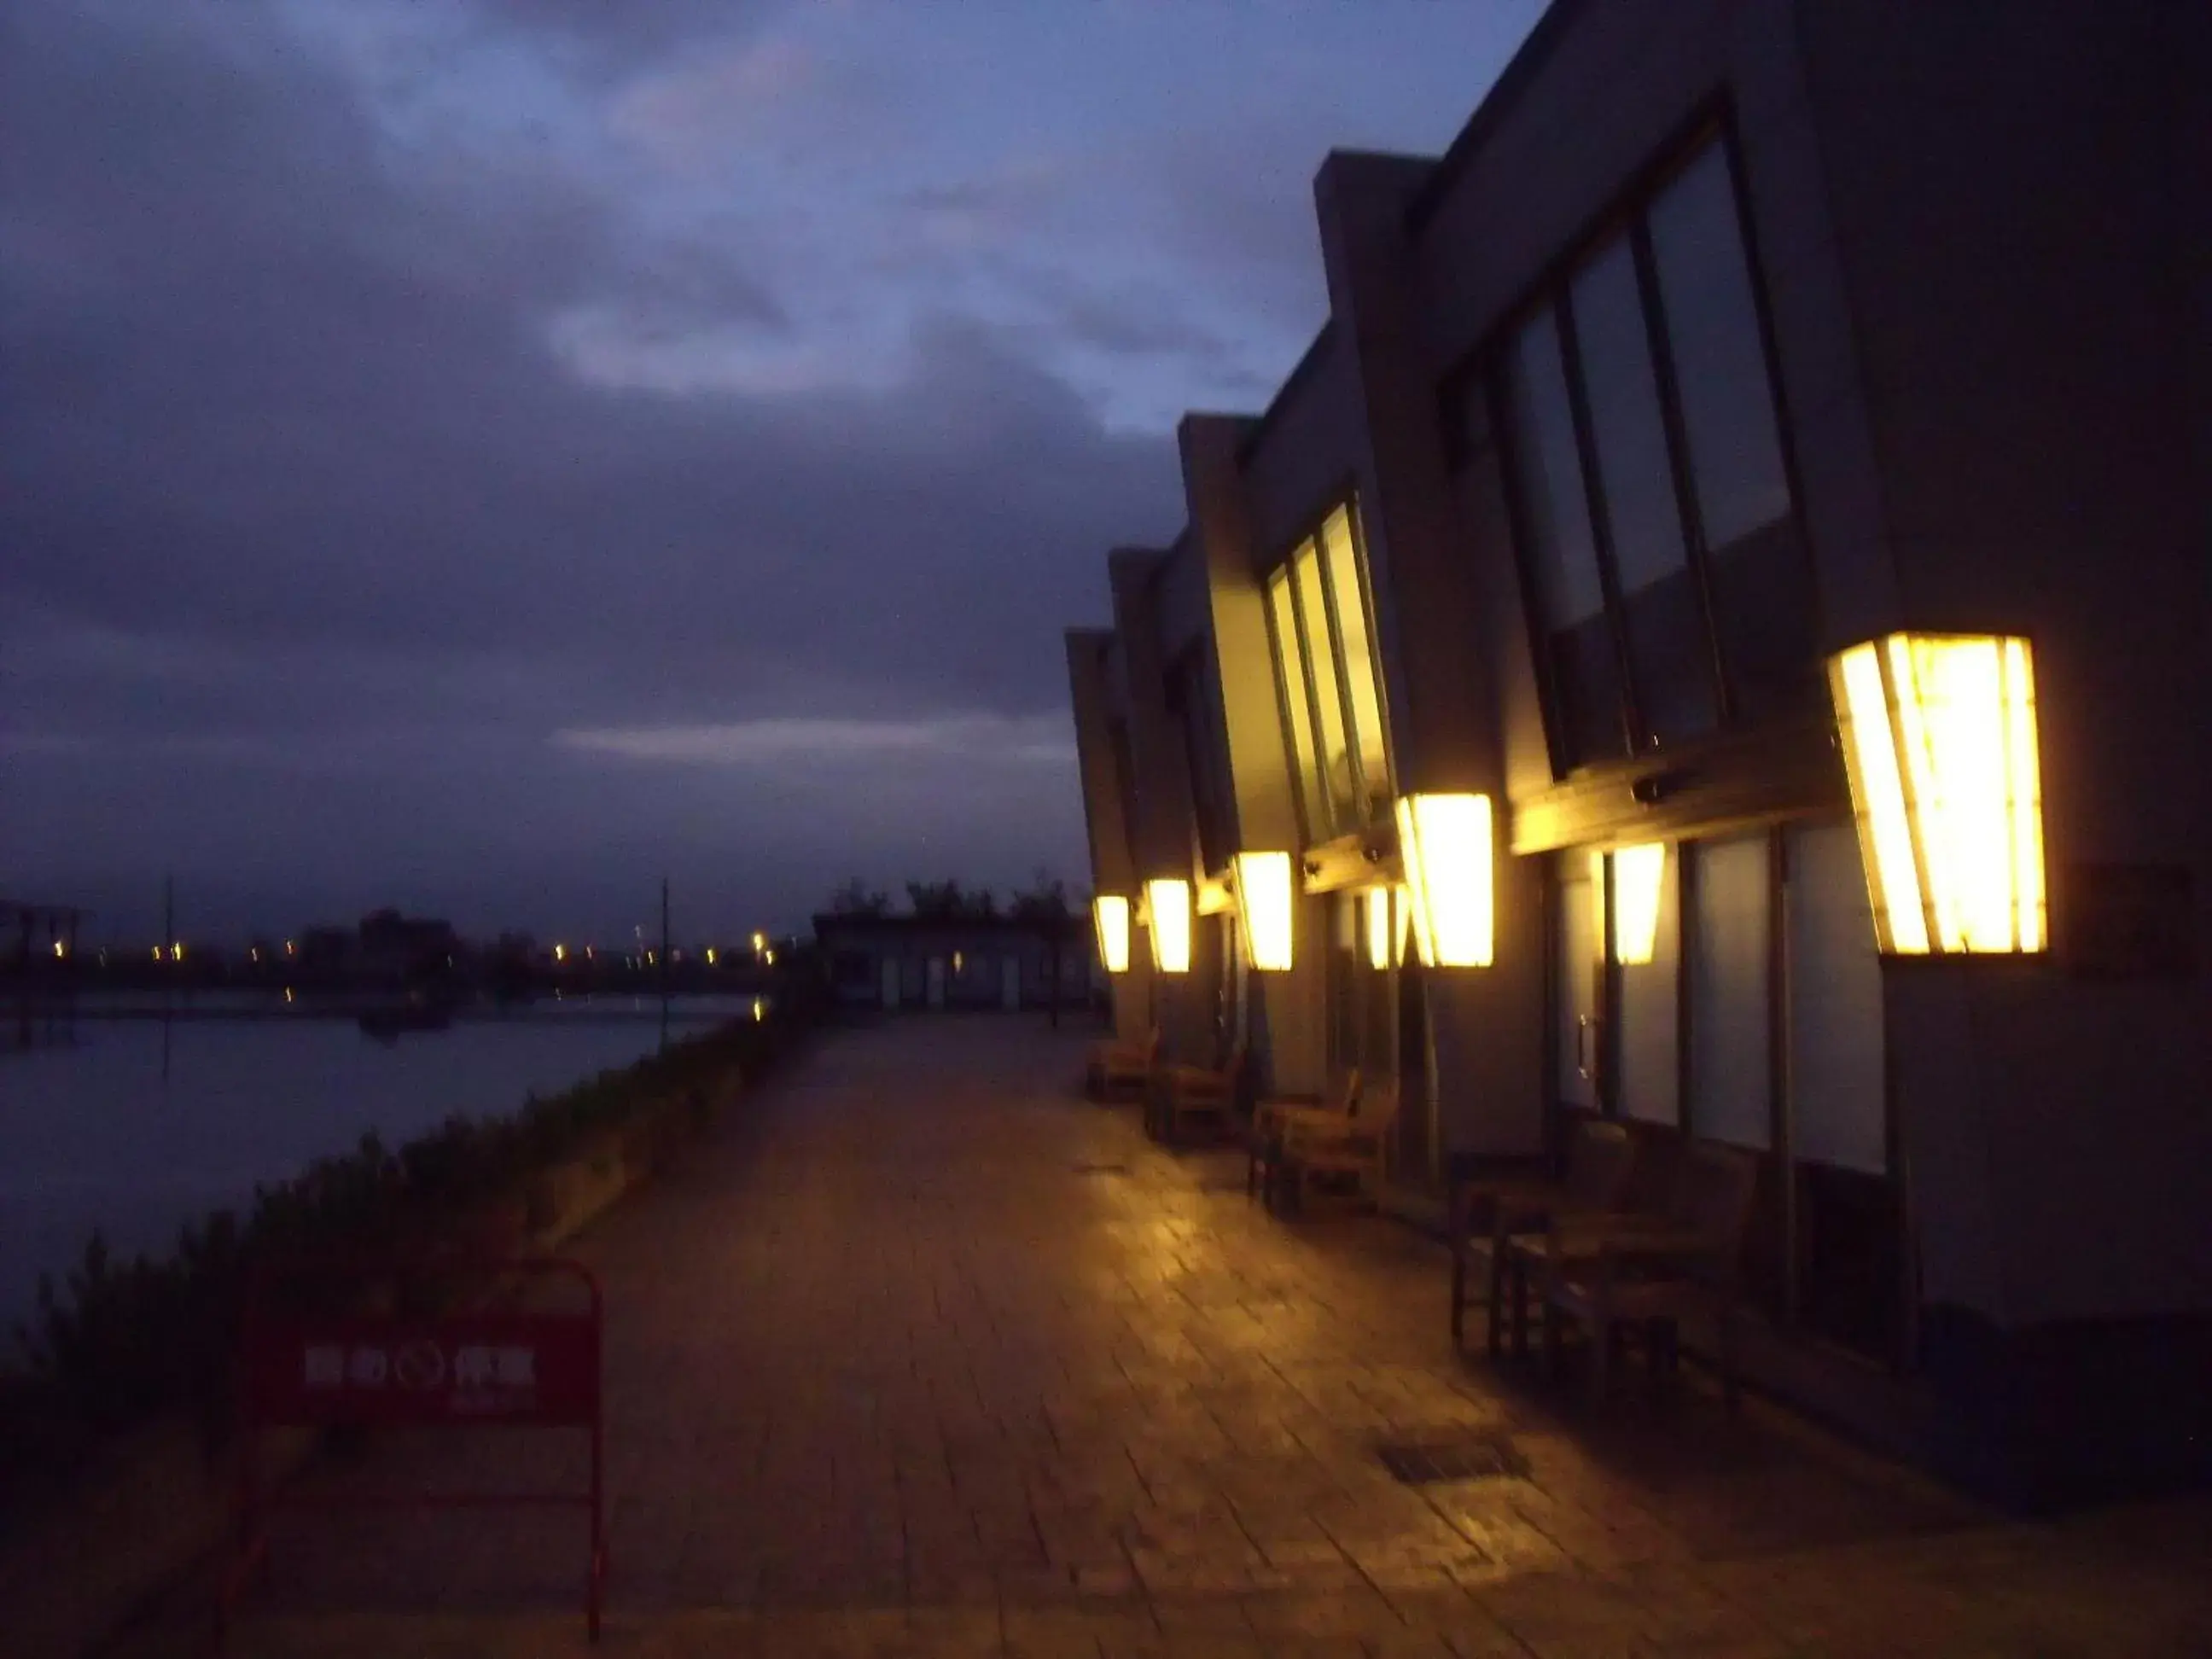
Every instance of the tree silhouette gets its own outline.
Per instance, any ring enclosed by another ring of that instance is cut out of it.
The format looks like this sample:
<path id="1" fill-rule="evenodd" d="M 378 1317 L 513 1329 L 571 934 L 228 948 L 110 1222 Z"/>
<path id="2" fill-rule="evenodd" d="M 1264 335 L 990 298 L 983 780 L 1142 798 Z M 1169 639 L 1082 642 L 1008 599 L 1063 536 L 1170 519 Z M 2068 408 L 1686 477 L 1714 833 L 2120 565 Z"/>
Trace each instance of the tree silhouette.
<path id="1" fill-rule="evenodd" d="M 889 915 L 891 902 L 887 893 L 869 888 L 860 878 L 856 876 L 850 878 L 832 895 L 830 903 L 830 913 L 838 915 L 877 918 Z"/>

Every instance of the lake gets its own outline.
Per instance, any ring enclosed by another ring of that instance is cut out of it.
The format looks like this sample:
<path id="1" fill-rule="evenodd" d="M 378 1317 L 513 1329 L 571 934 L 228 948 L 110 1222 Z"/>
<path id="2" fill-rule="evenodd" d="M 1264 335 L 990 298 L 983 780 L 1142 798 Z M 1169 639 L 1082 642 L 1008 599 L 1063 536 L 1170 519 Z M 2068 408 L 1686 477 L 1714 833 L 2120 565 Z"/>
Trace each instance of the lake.
<path id="1" fill-rule="evenodd" d="M 352 1018 L 210 1018 L 210 1012 L 278 1012 L 270 999 L 199 996 L 174 1019 L 105 1018 L 118 1003 L 80 1006 L 70 1044 L 0 1053 L 0 1369 L 15 1360 L 15 1323 L 33 1306 L 38 1274 L 74 1267 L 95 1226 L 119 1254 L 166 1252 L 185 1222 L 250 1200 L 254 1185 L 289 1177 L 317 1157 L 351 1149 L 370 1130 L 392 1147 L 458 1114 L 491 1117 L 656 1050 L 660 1035 L 658 999 L 602 996 L 537 1001 L 522 1019 L 465 1013 L 445 1028 L 371 1034 Z M 750 1012 L 751 997 L 672 998 L 670 1041 Z"/>

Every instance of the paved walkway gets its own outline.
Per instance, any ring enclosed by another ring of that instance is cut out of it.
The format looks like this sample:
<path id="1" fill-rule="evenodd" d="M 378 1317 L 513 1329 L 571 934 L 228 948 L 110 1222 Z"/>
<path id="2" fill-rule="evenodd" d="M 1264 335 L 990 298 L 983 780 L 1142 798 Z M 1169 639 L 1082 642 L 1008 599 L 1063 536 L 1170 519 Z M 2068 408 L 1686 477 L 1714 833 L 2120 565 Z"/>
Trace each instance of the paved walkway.
<path id="1" fill-rule="evenodd" d="M 899 1023 L 846 1033 L 739 1113 L 687 1166 L 604 1222 L 581 1247 L 609 1287 L 613 1655 L 1401 1655 L 2174 1653 L 2212 1651 L 2205 1508 L 2168 1504 L 2049 1528 L 1997 1524 L 1954 1498 L 1757 1408 L 1733 1424 L 1701 1390 L 1594 1411 L 1449 1349 L 1442 1250 L 1394 1223 L 1355 1217 L 1283 1225 L 1246 1202 L 1239 1158 L 1153 1151 L 1127 1109 L 1086 1105 L 1072 1092 L 1080 1043 L 1016 1022 L 980 1018 Z M 248 1655 L 581 1653 L 580 1528 L 572 1516 L 477 1515 L 298 1518 L 282 1534 L 233 1650 Z M 580 1472 L 564 1446 L 386 1440 L 326 1482 L 562 1478 Z M 1419 1487 L 1397 1484 L 1376 1457 L 1378 1443 L 1503 1434 L 1526 1473 Z"/>

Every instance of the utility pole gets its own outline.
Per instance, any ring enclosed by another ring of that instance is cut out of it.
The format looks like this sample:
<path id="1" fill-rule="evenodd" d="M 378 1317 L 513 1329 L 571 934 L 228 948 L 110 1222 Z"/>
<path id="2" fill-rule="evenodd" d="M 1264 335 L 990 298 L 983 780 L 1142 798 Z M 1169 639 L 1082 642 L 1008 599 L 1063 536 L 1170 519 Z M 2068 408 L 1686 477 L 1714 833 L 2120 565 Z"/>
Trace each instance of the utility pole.
<path id="1" fill-rule="evenodd" d="M 666 1047 L 669 1024 L 670 956 L 670 890 L 668 878 L 664 876 L 661 884 L 660 946 L 659 960 L 661 1005 L 660 1040 L 662 1048 Z"/>
<path id="2" fill-rule="evenodd" d="M 173 947 L 174 941 L 173 906 L 173 874 L 165 872 L 162 933 L 159 952 L 168 966 L 162 976 L 162 1038 L 161 1077 L 165 1085 L 170 1079 L 173 976 L 176 966 Z"/>

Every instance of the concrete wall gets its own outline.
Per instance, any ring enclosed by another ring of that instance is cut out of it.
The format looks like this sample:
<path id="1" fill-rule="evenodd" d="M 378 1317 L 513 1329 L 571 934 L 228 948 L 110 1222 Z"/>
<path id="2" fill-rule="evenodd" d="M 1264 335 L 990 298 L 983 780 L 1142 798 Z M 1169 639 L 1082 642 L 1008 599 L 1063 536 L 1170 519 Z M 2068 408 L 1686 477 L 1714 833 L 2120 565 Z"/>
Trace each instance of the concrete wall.
<path id="1" fill-rule="evenodd" d="M 1211 614 L 1210 635 L 1218 672 L 1219 757 L 1229 769 L 1224 795 L 1231 812 L 1231 835 L 1238 851 L 1294 850 L 1299 846 L 1297 809 L 1273 667 L 1255 540 L 1255 507 L 1265 501 L 1248 487 L 1237 456 L 1252 423 L 1231 416 L 1191 416 L 1178 428 L 1194 559 L 1204 569 Z M 1263 1064 L 1256 1082 L 1264 1091 L 1320 1089 L 1325 1061 L 1323 981 L 1311 909 L 1294 920 L 1294 969 L 1289 973 L 1255 973 L 1250 976 L 1251 1041 Z"/>
<path id="2" fill-rule="evenodd" d="M 1070 629 L 1066 639 L 1080 777 L 1084 794 L 1094 893 L 1118 895 L 1130 899 L 1133 912 L 1140 884 L 1132 830 L 1124 811 L 1125 793 L 1111 734 L 1119 706 L 1116 643 L 1110 629 Z M 1150 966 L 1134 938 L 1128 971 L 1109 976 L 1115 1032 L 1126 1042 L 1140 1039 L 1150 1023 Z"/>
<path id="3" fill-rule="evenodd" d="M 1901 1101 L 1923 1212 L 1926 1295 L 2007 1324 L 2212 1310 L 2211 1111 L 2207 1109 L 2212 825 L 2207 809 L 2208 580 L 2212 545 L 2206 386 L 2212 382 L 2207 247 L 2212 245 L 2212 8 L 2078 0 L 1960 0 L 1934 9 L 1890 0 L 1801 7 L 1818 129 L 1882 484 L 1879 556 L 1888 566 L 1844 605 L 1864 631 L 1899 625 L 2023 631 L 2036 641 L 2056 960 L 2019 969 L 1960 963 L 1889 975 Z M 2193 902 L 2194 977 L 2099 983 L 2066 970 L 2069 929 L 2086 925 L 2102 880 L 2083 865 L 2152 866 L 2186 872 Z"/>
<path id="4" fill-rule="evenodd" d="M 1480 647 L 1474 575 L 1451 496 L 1435 400 L 1435 370 L 1420 325 L 1405 210 L 1433 164 L 1408 158 L 1334 154 L 1326 162 L 1315 185 L 1333 313 L 1360 414 L 1357 477 L 1399 793 L 1470 790 L 1492 797 L 1502 840 L 1506 796 L 1496 698 Z M 1433 1061 L 1430 1082 L 1438 1137 L 1447 1152 L 1530 1152 L 1541 1146 L 1543 970 L 1540 872 L 1532 865 L 1493 855 L 1497 926 L 1495 964 L 1488 969 L 1441 969 L 1425 975 Z M 1407 1098 L 1401 1110 L 1428 1107 Z"/>
<path id="5" fill-rule="evenodd" d="M 1128 726 L 1138 821 L 1132 839 L 1139 878 L 1171 878 L 1194 882 L 1199 872 L 1190 779 L 1182 736 L 1166 704 L 1165 674 L 1169 659 L 1164 646 L 1164 612 L 1188 624 L 1193 607 L 1188 575 L 1172 571 L 1173 556 L 1160 550 L 1121 549 L 1109 557 L 1117 640 L 1124 670 L 1121 708 Z M 1206 951 L 1206 930 L 1194 915 L 1192 972 L 1151 975 L 1151 1023 L 1158 1024 L 1167 1057 L 1193 1063 L 1208 1063 L 1215 1058 L 1216 954 Z M 1135 948 L 1149 948 L 1140 933 Z"/>

